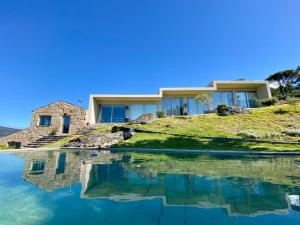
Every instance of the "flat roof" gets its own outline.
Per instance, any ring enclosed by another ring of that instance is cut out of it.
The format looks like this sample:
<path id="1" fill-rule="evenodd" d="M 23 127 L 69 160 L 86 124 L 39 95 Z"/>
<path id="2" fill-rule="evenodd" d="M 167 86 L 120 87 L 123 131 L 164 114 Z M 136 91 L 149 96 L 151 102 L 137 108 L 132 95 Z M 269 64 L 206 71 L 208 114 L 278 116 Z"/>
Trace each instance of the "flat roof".
<path id="1" fill-rule="evenodd" d="M 124 101 L 134 101 L 132 100 L 139 101 L 151 101 L 160 100 L 164 94 L 168 95 L 177 94 L 196 94 L 200 91 L 214 91 L 220 88 L 225 88 L 223 89 L 230 88 L 258 88 L 259 86 L 268 84 L 268 81 L 260 80 L 217 80 L 211 82 L 208 86 L 204 87 L 186 87 L 164 88 L 160 88 L 158 94 L 101 94 L 91 94 L 89 97 L 100 101 L 112 101 L 118 99 Z"/>

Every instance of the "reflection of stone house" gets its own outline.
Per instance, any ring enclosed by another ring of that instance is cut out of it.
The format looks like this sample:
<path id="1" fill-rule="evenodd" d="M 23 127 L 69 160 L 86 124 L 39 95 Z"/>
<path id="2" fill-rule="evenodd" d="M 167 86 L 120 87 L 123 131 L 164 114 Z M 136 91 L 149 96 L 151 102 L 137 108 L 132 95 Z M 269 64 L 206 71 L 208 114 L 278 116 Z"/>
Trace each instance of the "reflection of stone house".
<path id="1" fill-rule="evenodd" d="M 25 160 L 25 164 L 24 173 L 23 177 L 27 182 L 32 183 L 41 188 L 47 191 L 52 191 L 59 188 L 69 187 L 76 183 L 80 183 L 80 159 L 76 153 L 72 152 L 36 152 L 32 154 L 23 154 L 22 156 Z"/>
<path id="2" fill-rule="evenodd" d="M 52 134 L 61 135 L 74 134 L 85 125 L 86 115 L 86 110 L 76 105 L 71 104 L 64 101 L 58 101 L 39 108 L 32 111 L 32 117 L 31 124 L 30 128 L 21 131 L 10 135 L 0 139 L 0 144 L 6 144 L 11 141 L 21 142 L 23 146 L 38 139 L 38 138 Z"/>

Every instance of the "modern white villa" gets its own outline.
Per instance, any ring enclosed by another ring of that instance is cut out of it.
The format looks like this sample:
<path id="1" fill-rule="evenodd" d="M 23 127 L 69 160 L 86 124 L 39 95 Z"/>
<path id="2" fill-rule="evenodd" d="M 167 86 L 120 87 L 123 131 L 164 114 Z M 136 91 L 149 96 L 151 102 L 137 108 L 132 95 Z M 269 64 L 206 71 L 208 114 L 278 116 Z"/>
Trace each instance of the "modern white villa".
<path id="1" fill-rule="evenodd" d="M 257 99 L 271 98 L 271 93 L 268 81 L 240 80 L 234 81 L 212 81 L 207 87 L 169 88 L 160 88 L 158 94 L 140 95 L 113 95 L 94 94 L 90 95 L 89 106 L 87 113 L 87 124 L 108 123 L 122 123 L 133 120 L 146 113 L 151 113 L 155 115 L 158 110 L 164 111 L 166 116 L 172 116 L 191 115 L 202 114 L 214 109 L 220 104 L 225 104 L 228 106 L 239 106 L 245 108 L 251 108 L 255 107 Z M 201 104 L 194 98 L 201 93 L 204 93 L 211 96 L 211 104 Z"/>

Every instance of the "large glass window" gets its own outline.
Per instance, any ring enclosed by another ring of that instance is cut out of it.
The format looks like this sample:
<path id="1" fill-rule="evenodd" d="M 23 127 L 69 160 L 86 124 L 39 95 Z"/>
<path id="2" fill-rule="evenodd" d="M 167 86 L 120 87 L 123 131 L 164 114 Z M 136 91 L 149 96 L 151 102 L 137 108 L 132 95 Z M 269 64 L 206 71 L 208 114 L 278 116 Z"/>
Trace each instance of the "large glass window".
<path id="1" fill-rule="evenodd" d="M 257 100 L 256 92 L 246 91 L 238 91 L 240 92 L 236 92 L 236 94 L 237 102 L 238 106 L 245 108 L 252 108 L 256 106 L 256 98 Z"/>
<path id="2" fill-rule="evenodd" d="M 147 113 L 151 113 L 156 116 L 157 106 L 156 104 L 133 104 L 129 106 L 130 114 L 129 116 L 131 121 L 132 120 L 137 119 L 138 117 Z"/>
<path id="3" fill-rule="evenodd" d="M 203 104 L 198 101 L 194 98 L 190 97 L 192 98 L 187 98 L 187 110 L 189 115 L 193 115 L 202 114 L 207 112 L 209 108 L 209 105 L 207 104 Z"/>
<path id="4" fill-rule="evenodd" d="M 162 101 L 162 108 L 166 115 L 171 116 L 176 116 L 183 115 L 183 98 L 163 98 Z"/>
<path id="5" fill-rule="evenodd" d="M 101 120 L 99 120 L 103 123 L 123 123 L 125 122 L 126 110 L 125 105 L 101 105 L 101 114 L 100 112 Z"/>
<path id="6" fill-rule="evenodd" d="M 213 108 L 217 108 L 218 105 L 223 104 L 227 105 L 228 106 L 233 106 L 233 93 L 230 91 L 226 92 L 228 91 L 221 92 L 217 91 L 212 93 L 212 102 Z"/>
<path id="7" fill-rule="evenodd" d="M 51 116 L 40 116 L 39 123 L 40 126 L 50 126 L 51 124 Z"/>

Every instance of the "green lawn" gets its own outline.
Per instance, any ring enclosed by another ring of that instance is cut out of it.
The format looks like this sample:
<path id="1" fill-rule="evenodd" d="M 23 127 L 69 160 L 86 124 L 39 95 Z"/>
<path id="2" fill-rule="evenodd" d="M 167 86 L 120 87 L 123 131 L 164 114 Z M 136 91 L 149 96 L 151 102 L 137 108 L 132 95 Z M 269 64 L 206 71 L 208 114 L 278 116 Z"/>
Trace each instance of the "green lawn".
<path id="1" fill-rule="evenodd" d="M 168 135 L 156 134 L 140 133 L 136 133 L 133 138 L 122 142 L 113 147 L 120 148 L 139 148 L 162 149 L 182 149 L 217 150 L 245 150 L 268 151 L 279 151 L 300 150 L 300 144 L 295 144 L 291 145 L 285 144 L 273 144 L 261 143 L 243 142 L 225 141 L 227 142 L 220 141 L 216 141 L 204 139 L 192 138 L 179 137 Z"/>
<path id="2" fill-rule="evenodd" d="M 130 125 L 131 127 L 136 128 L 180 134 L 196 135 L 201 136 L 216 136 L 221 137 L 242 138 L 239 133 L 250 133 L 259 137 L 259 139 L 269 140 L 300 141 L 300 136 L 290 136 L 285 134 L 284 131 L 289 130 L 300 130 L 300 107 L 299 103 L 296 108 L 293 106 L 285 104 L 286 105 L 280 105 L 268 107 L 253 109 L 250 114 L 241 114 L 229 116 L 219 116 L 215 113 L 206 115 L 189 116 L 178 118 L 166 118 L 158 119 L 149 124 L 139 125 Z M 138 133 L 131 139 L 120 143 L 115 147 L 122 148 L 131 148 L 184 149 L 204 149 L 227 150 L 263 150 L 267 151 L 274 150 L 278 151 L 295 150 L 300 150 L 300 144 L 275 144 L 246 142 L 228 141 L 218 141 L 206 139 L 188 138 L 158 134 Z"/>
<path id="3" fill-rule="evenodd" d="M 206 115 L 188 116 L 177 118 L 165 118 L 157 119 L 153 122 L 149 124 L 139 125 L 125 125 L 135 128 L 181 134 L 186 134 L 191 135 L 242 138 L 239 134 L 242 132 L 247 133 L 253 133 L 259 137 L 259 139 L 273 140 L 296 141 L 300 140 L 300 136 L 290 136 L 285 134 L 284 131 L 289 130 L 300 130 L 300 104 L 297 105 L 298 109 L 293 106 L 285 104 L 286 105 L 280 105 L 268 107 L 253 109 L 251 114 L 241 114 L 229 116 L 219 116 L 215 113 Z M 300 150 L 300 144 L 275 144 L 229 141 L 219 141 L 204 139 L 180 137 L 169 135 L 142 133 L 136 133 L 133 138 L 119 143 L 114 147 L 123 148 L 139 148 L 172 149 L 192 149 L 237 150 L 263 150 L 267 151 L 274 150 L 279 151 L 296 150 Z M 60 147 L 77 136 L 71 136 L 51 144 L 43 147 L 55 148 Z M 90 133 L 97 134 L 111 132 L 112 125 L 103 125 Z"/>
<path id="4" fill-rule="evenodd" d="M 242 137 L 238 134 L 242 132 L 254 134 L 262 139 L 296 141 L 300 140 L 300 136 L 288 136 L 283 133 L 286 130 L 300 130 L 300 104 L 298 104 L 298 112 L 293 106 L 285 104 L 286 105 L 280 105 L 262 108 L 253 109 L 251 114 L 241 114 L 229 116 L 219 116 L 214 113 L 205 115 L 189 116 L 178 118 L 166 118 L 158 119 L 151 123 L 139 126 L 135 125 L 131 125 L 131 127 L 136 128 L 182 134 L 205 136 L 210 136 L 233 137 L 231 138 Z"/>

